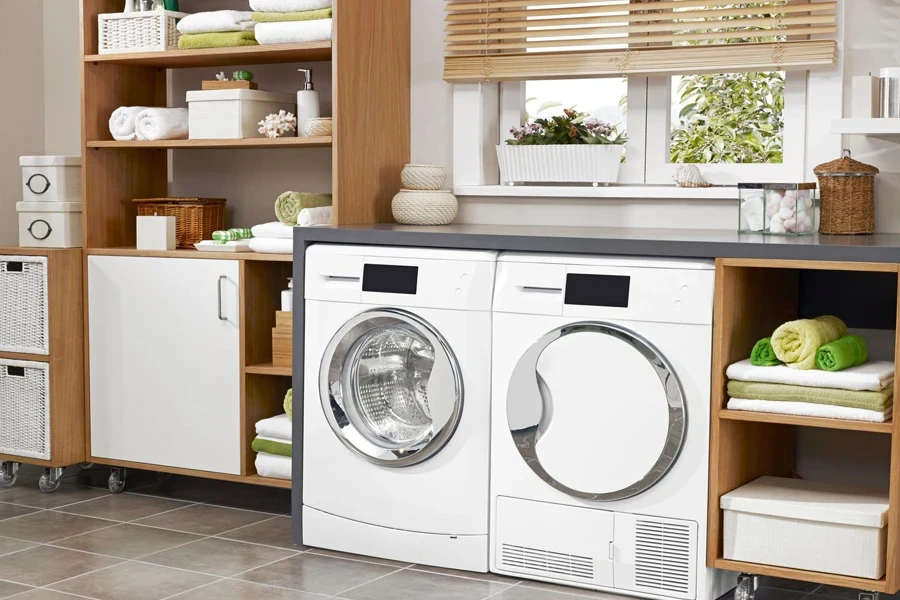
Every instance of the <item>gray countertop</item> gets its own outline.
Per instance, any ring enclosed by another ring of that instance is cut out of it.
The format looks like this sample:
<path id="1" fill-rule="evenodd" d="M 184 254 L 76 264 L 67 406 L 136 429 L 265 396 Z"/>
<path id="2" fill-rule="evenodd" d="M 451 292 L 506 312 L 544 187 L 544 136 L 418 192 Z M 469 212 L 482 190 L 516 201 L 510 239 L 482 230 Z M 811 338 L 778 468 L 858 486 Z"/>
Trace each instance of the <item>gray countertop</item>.
<path id="1" fill-rule="evenodd" d="M 723 230 L 702 230 L 526 226 L 458 225 L 431 227 L 388 225 L 372 225 L 346 228 L 295 228 L 295 254 L 302 256 L 306 246 L 319 242 L 367 245 L 420 246 L 422 247 L 568 253 L 697 258 L 738 258 L 900 263 L 900 234 L 880 234 L 864 236 L 819 235 L 802 237 L 784 237 L 744 234 Z"/>

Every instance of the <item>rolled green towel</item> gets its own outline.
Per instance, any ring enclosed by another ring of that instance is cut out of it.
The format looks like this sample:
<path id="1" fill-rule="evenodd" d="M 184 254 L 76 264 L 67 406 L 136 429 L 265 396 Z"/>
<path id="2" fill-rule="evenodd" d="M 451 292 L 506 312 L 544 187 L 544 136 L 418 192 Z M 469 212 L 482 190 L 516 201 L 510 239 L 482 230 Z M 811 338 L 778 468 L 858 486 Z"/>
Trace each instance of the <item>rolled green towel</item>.
<path id="1" fill-rule="evenodd" d="M 293 411 L 292 402 L 292 388 L 288 390 L 288 391 L 284 399 L 283 407 L 290 421 L 292 421 L 292 415 Z"/>
<path id="2" fill-rule="evenodd" d="M 757 342 L 752 350 L 750 359 L 753 366 L 758 366 L 762 367 L 783 365 L 783 363 L 776 356 L 771 344 L 771 338 L 764 338 Z"/>
<path id="3" fill-rule="evenodd" d="M 212 235 L 214 241 L 228 242 L 231 241 L 237 241 L 254 238 L 250 229 L 240 228 L 232 228 L 232 229 L 221 231 L 215 231 Z"/>
<path id="4" fill-rule="evenodd" d="M 253 441 L 251 445 L 253 451 L 259 453 L 261 452 L 278 456 L 291 457 L 292 455 L 292 444 L 269 439 L 265 439 L 257 436 Z"/>
<path id="5" fill-rule="evenodd" d="M 857 335 L 847 335 L 835 341 L 824 345 L 817 350 L 816 357 L 816 366 L 823 371 L 839 371 L 865 363 L 868 357 L 868 349 L 865 339 Z"/>
<path id="6" fill-rule="evenodd" d="M 727 392 L 730 398 L 770 401 L 793 402 L 801 402 L 844 407 L 882 412 L 893 405 L 893 386 L 880 391 L 860 391 L 832 388 L 821 388 L 792 385 L 739 381 L 732 380 L 727 383 Z"/>
<path id="7" fill-rule="evenodd" d="M 228 47 L 251 46 L 258 45 L 253 30 L 249 31 L 227 32 L 210 33 L 190 34 L 181 35 L 178 41 L 178 45 L 179 49 L 198 49 Z"/>
<path id="8" fill-rule="evenodd" d="M 819 348 L 842 337 L 847 335 L 847 327 L 839 318 L 832 316 L 822 316 L 815 319 L 805 319 L 793 321 L 783 324 L 776 330 L 771 339 L 771 344 L 777 358 L 792 368 L 804 370 L 814 369 L 816 365 L 816 353 Z"/>
<path id="9" fill-rule="evenodd" d="M 331 206 L 333 198 L 331 194 L 318 194 L 289 191 L 280 195 L 275 203 L 275 215 L 282 224 L 290 226 L 296 226 L 299 213 L 304 209 Z"/>
<path id="10" fill-rule="evenodd" d="M 287 12 L 252 12 L 252 20 L 259 23 L 268 22 L 302 21 L 325 19 L 332 18 L 332 8 L 323 8 L 323 9 L 303 11 Z"/>

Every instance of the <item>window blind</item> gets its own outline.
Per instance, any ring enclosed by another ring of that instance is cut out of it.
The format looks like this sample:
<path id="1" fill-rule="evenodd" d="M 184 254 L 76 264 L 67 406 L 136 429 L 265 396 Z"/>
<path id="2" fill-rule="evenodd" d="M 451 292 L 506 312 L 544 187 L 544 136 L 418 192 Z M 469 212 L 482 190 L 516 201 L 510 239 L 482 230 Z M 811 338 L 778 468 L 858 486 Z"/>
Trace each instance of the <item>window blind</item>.
<path id="1" fill-rule="evenodd" d="M 832 67 L 836 64 L 836 1 L 775 0 L 744 3 L 725 0 L 464 0 L 446 2 L 445 80 L 453 82 L 553 79 L 723 72 L 801 70 Z"/>

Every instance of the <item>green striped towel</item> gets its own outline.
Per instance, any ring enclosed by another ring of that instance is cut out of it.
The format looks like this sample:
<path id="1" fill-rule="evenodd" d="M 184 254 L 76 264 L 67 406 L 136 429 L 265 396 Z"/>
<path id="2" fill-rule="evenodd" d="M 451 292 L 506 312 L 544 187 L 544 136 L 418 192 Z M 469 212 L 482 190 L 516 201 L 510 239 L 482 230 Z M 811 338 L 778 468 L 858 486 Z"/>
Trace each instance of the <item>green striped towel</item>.
<path id="1" fill-rule="evenodd" d="M 234 228 L 224 231 L 215 231 L 212 235 L 214 241 L 221 242 L 237 241 L 254 238 L 253 237 L 251 230 L 244 228 Z"/>
<path id="2" fill-rule="evenodd" d="M 252 443 L 252 450 L 255 452 L 287 457 L 292 457 L 292 444 L 285 442 L 257 436 Z"/>

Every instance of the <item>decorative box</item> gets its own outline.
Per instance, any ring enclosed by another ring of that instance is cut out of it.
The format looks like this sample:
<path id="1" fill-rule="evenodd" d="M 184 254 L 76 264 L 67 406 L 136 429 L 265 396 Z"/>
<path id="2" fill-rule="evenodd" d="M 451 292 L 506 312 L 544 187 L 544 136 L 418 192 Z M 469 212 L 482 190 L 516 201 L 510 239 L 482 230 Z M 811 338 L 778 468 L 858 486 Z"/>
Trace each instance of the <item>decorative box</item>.
<path id="1" fill-rule="evenodd" d="M 22 169 L 22 181 L 23 187 L 22 200 L 28 202 L 81 202 L 81 158 L 77 156 L 21 156 L 19 162 Z"/>
<path id="2" fill-rule="evenodd" d="M 739 195 L 739 232 L 794 236 L 814 234 L 817 230 L 815 193 L 816 183 L 739 183 L 738 187 Z"/>
<path id="3" fill-rule="evenodd" d="M 82 202 L 18 202 L 16 206 L 19 220 L 19 246 L 24 247 L 61 248 L 74 248 L 82 246 Z"/>
<path id="4" fill-rule="evenodd" d="M 168 251 L 176 249 L 176 216 L 138 216 L 136 224 L 137 243 L 136 247 L 140 250 L 157 250 Z"/>
<path id="5" fill-rule="evenodd" d="M 259 132 L 259 122 L 270 114 L 277 113 L 282 109 L 296 114 L 296 96 L 292 94 L 266 92 L 255 90 L 231 89 L 232 90 L 191 91 L 186 94 L 189 107 L 189 139 L 236 139 L 265 137 Z"/>
<path id="6" fill-rule="evenodd" d="M 178 49 L 178 42 L 181 35 L 176 26 L 179 19 L 189 15 L 185 13 L 170 11 L 146 11 L 126 13 L 110 13 L 98 15 L 98 54 L 130 53 L 174 50 Z"/>

